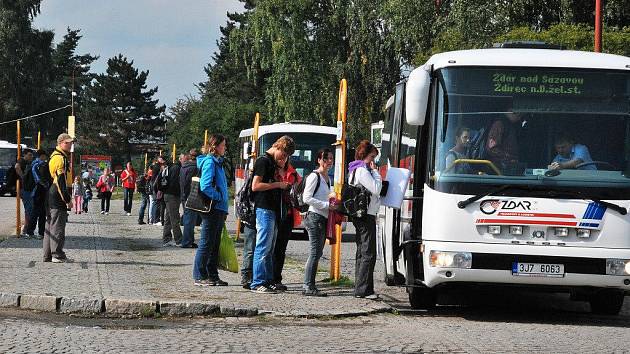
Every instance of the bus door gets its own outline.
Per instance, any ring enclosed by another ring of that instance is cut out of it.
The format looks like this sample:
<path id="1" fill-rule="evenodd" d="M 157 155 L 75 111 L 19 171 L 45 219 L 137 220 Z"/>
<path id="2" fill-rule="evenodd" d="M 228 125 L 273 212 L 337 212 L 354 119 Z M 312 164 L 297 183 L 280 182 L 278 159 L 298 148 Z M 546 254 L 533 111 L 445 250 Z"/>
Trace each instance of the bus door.
<path id="1" fill-rule="evenodd" d="M 382 207 L 379 216 L 379 226 L 383 251 L 383 258 L 385 266 L 385 282 L 389 285 L 399 285 L 404 283 L 405 265 L 404 260 L 400 258 L 401 227 L 406 227 L 402 222 L 402 210 L 407 206 L 403 205 L 403 209 L 399 210 L 391 207 Z M 386 176 L 388 167 L 400 167 L 402 133 L 401 133 L 403 118 L 404 83 L 397 85 L 394 104 L 387 109 L 386 114 L 386 118 L 383 129 L 382 138 L 382 146 L 381 157 L 378 164 L 382 166 L 380 171 L 383 178 Z"/>

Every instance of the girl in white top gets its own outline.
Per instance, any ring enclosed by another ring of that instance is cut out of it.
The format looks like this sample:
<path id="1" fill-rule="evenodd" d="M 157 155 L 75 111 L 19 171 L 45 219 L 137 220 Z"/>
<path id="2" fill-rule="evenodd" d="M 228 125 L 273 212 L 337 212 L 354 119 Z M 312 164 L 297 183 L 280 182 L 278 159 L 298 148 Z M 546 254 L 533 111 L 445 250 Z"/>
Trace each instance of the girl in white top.
<path id="1" fill-rule="evenodd" d="M 355 297 L 371 299 L 379 299 L 378 295 L 374 291 L 374 284 L 373 275 L 376 259 L 376 218 L 380 205 L 380 193 L 382 185 L 381 178 L 374 160 L 378 153 L 377 148 L 367 140 L 362 140 L 355 150 L 355 160 L 349 164 L 349 174 L 348 179 L 355 185 L 360 185 L 366 188 L 371 194 L 370 202 L 367 211 L 367 215 L 364 215 L 360 218 L 353 218 L 352 220 L 356 230 L 356 241 L 357 245 L 355 273 Z"/>
<path id="2" fill-rule="evenodd" d="M 305 268 L 305 275 L 303 289 L 303 295 L 308 296 L 326 296 L 327 294 L 319 291 L 316 287 L 315 280 L 319 260 L 322 255 L 326 235 L 328 212 L 333 208 L 329 203 L 329 199 L 335 195 L 330 190 L 331 182 L 329 178 L 328 171 L 332 167 L 334 160 L 332 151 L 328 148 L 323 148 L 318 151 L 316 156 L 319 167 L 306 177 L 305 185 L 302 197 L 304 201 L 309 207 L 304 223 L 309 236 L 310 252 Z"/>

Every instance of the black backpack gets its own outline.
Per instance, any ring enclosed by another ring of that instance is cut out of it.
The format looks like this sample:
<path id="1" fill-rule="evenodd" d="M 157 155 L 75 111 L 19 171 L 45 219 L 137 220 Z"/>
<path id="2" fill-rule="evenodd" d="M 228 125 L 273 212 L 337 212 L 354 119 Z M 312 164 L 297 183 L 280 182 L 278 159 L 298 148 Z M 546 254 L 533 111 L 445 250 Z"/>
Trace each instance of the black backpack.
<path id="1" fill-rule="evenodd" d="M 248 171 L 248 175 L 244 183 L 238 192 L 235 197 L 235 212 L 236 216 L 240 219 L 240 221 L 252 228 L 255 228 L 256 222 L 255 208 L 254 201 L 254 194 L 251 188 L 254 175 L 253 171 Z"/>
<path id="2" fill-rule="evenodd" d="M 307 177 L 305 177 L 298 183 L 294 184 L 291 188 L 290 193 L 290 197 L 291 207 L 296 209 L 300 212 L 307 212 L 310 206 L 304 202 L 303 197 L 304 190 Z M 317 173 L 317 183 L 313 195 L 316 194 L 320 186 L 321 180 L 320 182 L 321 176 L 316 172 L 314 171 L 310 173 Z"/>
<path id="3" fill-rule="evenodd" d="M 157 190 L 160 191 L 164 192 L 168 190 L 169 184 L 169 171 L 170 167 L 166 166 L 158 175 L 156 183 Z"/>
<path id="4" fill-rule="evenodd" d="M 30 192 L 35 188 L 36 184 L 35 179 L 32 172 L 32 167 L 31 163 L 26 165 L 26 170 L 23 177 L 23 187 L 24 191 Z"/>
<path id="5" fill-rule="evenodd" d="M 46 188 L 48 188 L 52 183 L 52 177 L 50 173 L 49 166 L 47 161 L 41 161 L 37 166 L 37 174 L 39 178 L 39 184 Z"/>
<path id="6" fill-rule="evenodd" d="M 344 215 L 355 218 L 360 218 L 366 215 L 371 199 L 371 193 L 366 188 L 361 185 L 353 185 L 356 172 L 355 169 L 352 174 L 352 178 L 350 182 L 345 182 L 342 188 L 341 197 L 341 203 L 338 212 Z"/>

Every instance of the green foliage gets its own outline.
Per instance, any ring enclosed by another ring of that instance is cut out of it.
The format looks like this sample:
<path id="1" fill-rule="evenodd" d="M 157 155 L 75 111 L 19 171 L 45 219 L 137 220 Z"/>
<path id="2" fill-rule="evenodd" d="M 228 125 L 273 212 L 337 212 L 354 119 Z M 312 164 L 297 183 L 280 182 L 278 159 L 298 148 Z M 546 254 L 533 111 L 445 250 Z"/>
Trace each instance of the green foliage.
<path id="1" fill-rule="evenodd" d="M 80 142 L 94 152 L 109 152 L 117 158 L 123 158 L 127 161 L 131 160 L 132 142 L 160 142 L 164 121 L 163 113 L 166 106 L 158 106 L 158 101 L 153 99 L 153 95 L 157 92 L 157 88 L 147 89 L 146 82 L 149 71 L 140 72 L 133 66 L 133 62 L 120 55 L 109 59 L 106 74 L 96 75 L 94 82 L 87 88 L 87 94 L 90 99 L 85 105 L 84 116 L 79 126 L 80 131 L 86 133 L 81 137 Z"/>

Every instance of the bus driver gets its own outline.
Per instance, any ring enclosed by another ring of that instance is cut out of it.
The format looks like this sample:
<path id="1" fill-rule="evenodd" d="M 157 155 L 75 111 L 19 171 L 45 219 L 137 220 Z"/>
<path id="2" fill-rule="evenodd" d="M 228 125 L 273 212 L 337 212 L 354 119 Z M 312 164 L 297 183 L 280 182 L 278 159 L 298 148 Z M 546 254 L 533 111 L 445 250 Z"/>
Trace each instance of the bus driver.
<path id="1" fill-rule="evenodd" d="M 588 148 L 584 145 L 574 143 L 573 139 L 565 135 L 561 135 L 556 138 L 555 147 L 557 154 L 556 156 L 548 167 L 550 169 L 556 170 L 565 169 L 575 169 L 580 164 L 592 162 L 592 160 Z M 596 166 L 593 164 L 582 166 L 577 168 L 577 169 L 584 170 L 597 170 Z"/>

